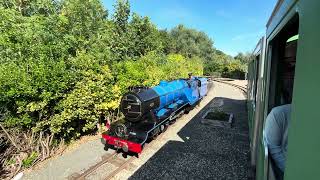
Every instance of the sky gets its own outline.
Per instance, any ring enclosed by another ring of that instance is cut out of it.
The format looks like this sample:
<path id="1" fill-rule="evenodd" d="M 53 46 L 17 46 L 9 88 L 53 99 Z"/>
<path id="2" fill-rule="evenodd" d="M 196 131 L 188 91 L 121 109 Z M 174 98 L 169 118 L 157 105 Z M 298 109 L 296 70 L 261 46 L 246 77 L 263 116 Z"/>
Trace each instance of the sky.
<path id="1" fill-rule="evenodd" d="M 183 24 L 188 27 L 196 29 L 205 32 L 213 41 L 215 47 L 229 55 L 235 56 L 238 52 L 251 52 L 260 38 L 265 34 L 266 24 L 272 12 L 277 0 L 130 0 L 131 12 L 135 12 L 142 16 L 149 16 L 154 24 L 156 24 L 159 29 L 167 29 L 169 30 L 179 24 Z M 116 0 L 102 0 L 103 3 L 109 14 L 113 14 L 113 4 L 115 4 Z"/>

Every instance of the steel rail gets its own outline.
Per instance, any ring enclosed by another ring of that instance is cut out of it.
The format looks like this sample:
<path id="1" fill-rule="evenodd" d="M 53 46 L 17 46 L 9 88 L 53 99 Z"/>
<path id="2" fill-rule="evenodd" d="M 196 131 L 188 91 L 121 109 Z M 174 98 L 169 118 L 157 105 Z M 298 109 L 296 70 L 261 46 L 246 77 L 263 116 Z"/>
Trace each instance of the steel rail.
<path id="1" fill-rule="evenodd" d="M 79 174 L 81 175 L 76 177 L 73 179 L 81 180 L 85 180 L 86 176 L 90 175 L 93 172 L 106 163 L 107 163 L 118 153 L 115 151 L 109 155 L 106 157 L 105 157 L 99 162 L 93 166 L 91 167 L 81 174 Z"/>
<path id="2" fill-rule="evenodd" d="M 214 81 L 226 84 L 237 88 L 241 90 L 244 95 L 247 95 L 247 88 L 240 85 L 234 84 L 235 83 L 230 83 L 230 82 L 218 79 L 212 79 L 212 81 Z"/>
<path id="3" fill-rule="evenodd" d="M 87 176 L 91 174 L 97 170 L 100 167 L 107 163 L 108 163 L 112 164 L 111 160 L 118 154 L 116 150 L 110 154 L 102 159 L 102 160 L 79 175 L 74 175 L 68 178 L 69 179 L 81 180 L 85 180 Z M 131 156 L 123 162 L 114 170 L 104 178 L 104 179 L 108 180 L 113 178 L 115 176 L 129 164 L 135 159 L 138 158 L 135 156 Z M 155 142 L 155 140 L 152 141 L 144 146 L 144 152 L 147 148 L 148 150 Z M 162 131 L 157 137 L 157 139 L 162 137 L 165 133 L 165 131 Z M 170 129 L 171 126 L 169 126 L 167 130 Z"/>

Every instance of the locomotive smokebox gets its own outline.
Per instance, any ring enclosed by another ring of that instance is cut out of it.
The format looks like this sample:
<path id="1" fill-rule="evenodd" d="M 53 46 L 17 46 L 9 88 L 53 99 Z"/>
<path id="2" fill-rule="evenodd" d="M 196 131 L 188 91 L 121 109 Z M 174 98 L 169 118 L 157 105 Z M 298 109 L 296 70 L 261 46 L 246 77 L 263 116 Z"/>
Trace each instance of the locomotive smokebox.
<path id="1" fill-rule="evenodd" d="M 121 101 L 120 108 L 121 111 L 124 115 L 127 120 L 133 122 L 137 122 L 142 120 L 144 115 L 149 112 L 150 112 L 150 110 L 158 108 L 160 104 L 160 99 L 158 95 L 153 89 L 149 88 L 139 87 L 135 87 L 137 88 L 133 88 L 131 92 L 126 93 L 123 97 Z"/>

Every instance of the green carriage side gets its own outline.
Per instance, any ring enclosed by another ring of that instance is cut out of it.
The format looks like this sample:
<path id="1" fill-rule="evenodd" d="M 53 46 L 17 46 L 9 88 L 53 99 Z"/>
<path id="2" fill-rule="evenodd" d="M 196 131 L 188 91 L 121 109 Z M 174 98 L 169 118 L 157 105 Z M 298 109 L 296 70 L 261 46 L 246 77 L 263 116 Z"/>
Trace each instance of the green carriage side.
<path id="1" fill-rule="evenodd" d="M 248 103 L 251 151 L 251 156 L 252 164 L 256 169 L 256 179 L 276 179 L 274 168 L 270 162 L 268 151 L 263 142 L 262 132 L 266 117 L 272 108 L 285 103 L 283 99 L 281 88 L 288 79 L 294 80 L 291 119 L 289 127 L 288 148 L 286 167 L 284 175 L 284 179 L 290 180 L 311 179 L 320 179 L 320 173 L 318 169 L 320 158 L 317 153 L 320 152 L 320 132 L 318 128 L 320 125 L 318 111 L 318 103 L 320 100 L 320 79 L 320 71 L 316 68 L 320 68 L 320 62 L 317 55 L 320 50 L 318 43 L 320 40 L 319 34 L 320 30 L 320 1 L 314 0 L 279 0 L 267 24 L 266 40 L 260 40 L 254 53 L 255 57 L 249 64 L 248 85 Z M 295 73 L 291 75 L 285 72 L 285 67 L 281 64 L 285 61 L 290 63 L 295 62 Z M 293 46 L 297 49 L 295 51 L 291 50 Z"/>

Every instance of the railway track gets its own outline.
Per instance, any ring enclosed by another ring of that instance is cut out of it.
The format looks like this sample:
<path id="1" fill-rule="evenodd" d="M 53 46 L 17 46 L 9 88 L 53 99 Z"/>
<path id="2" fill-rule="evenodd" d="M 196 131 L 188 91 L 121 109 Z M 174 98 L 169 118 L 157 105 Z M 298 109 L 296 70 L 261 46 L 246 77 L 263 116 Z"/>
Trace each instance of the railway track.
<path id="1" fill-rule="evenodd" d="M 91 167 L 80 174 L 76 173 L 77 174 L 73 174 L 67 179 L 72 180 L 79 180 L 96 179 L 100 179 L 109 180 L 113 178 L 121 171 L 127 168 L 133 160 L 134 160 L 138 157 L 131 155 L 126 156 L 128 157 L 123 158 L 120 153 L 118 153 L 115 149 L 111 154 L 107 154 L 103 156 L 101 161 Z M 153 140 L 149 143 L 145 144 L 144 149 L 141 155 L 139 156 L 143 156 L 143 152 L 152 147 L 152 146 L 156 141 L 156 139 L 159 139 L 166 133 L 164 132 L 163 132 L 159 134 L 155 140 Z M 106 175 L 102 177 L 101 176 L 100 172 L 102 168 L 105 168 L 104 172 L 105 174 L 107 170 L 108 171 Z M 111 166 L 115 168 L 108 168 L 106 169 L 105 167 Z M 167 130 L 171 127 L 172 126 L 169 126 Z"/>
<path id="2" fill-rule="evenodd" d="M 211 80 L 214 81 L 226 84 L 237 88 L 242 91 L 242 92 L 246 97 L 247 93 L 247 88 L 243 86 L 229 82 L 233 80 L 234 79 L 221 79 L 215 78 Z"/>

